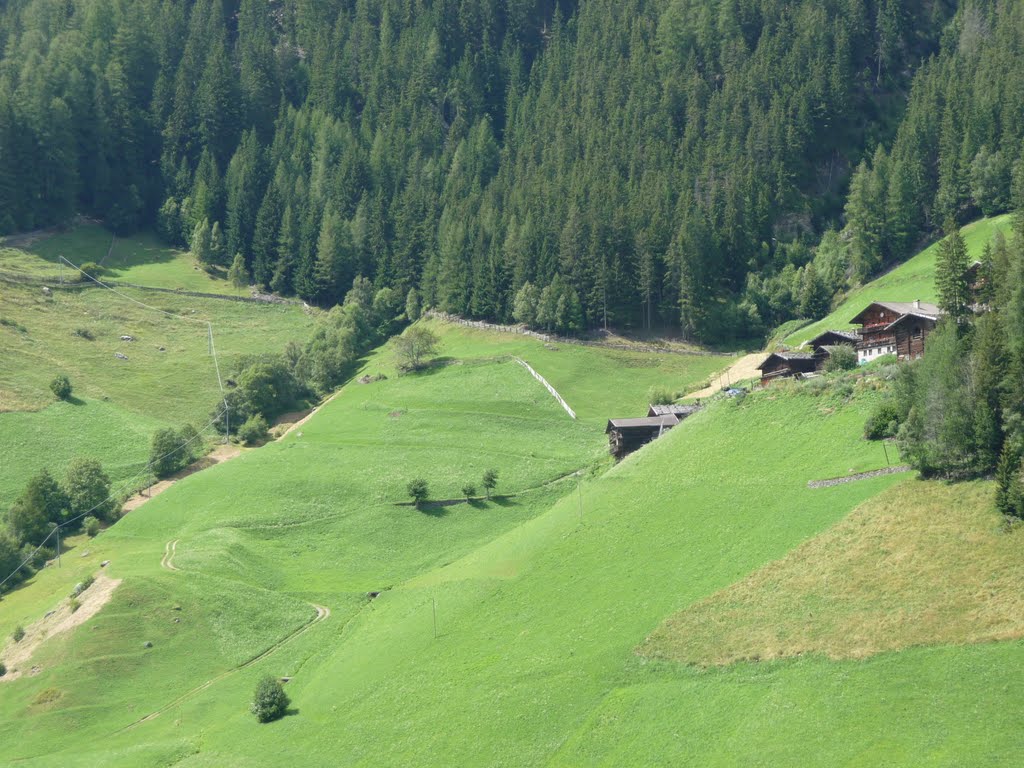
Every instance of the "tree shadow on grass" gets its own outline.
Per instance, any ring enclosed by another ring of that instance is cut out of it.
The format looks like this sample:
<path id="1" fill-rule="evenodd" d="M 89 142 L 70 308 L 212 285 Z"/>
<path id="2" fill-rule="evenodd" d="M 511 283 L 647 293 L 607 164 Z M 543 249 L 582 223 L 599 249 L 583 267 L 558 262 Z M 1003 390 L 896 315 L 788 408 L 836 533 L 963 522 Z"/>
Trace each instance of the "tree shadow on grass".
<path id="1" fill-rule="evenodd" d="M 505 495 L 492 495 L 490 498 L 491 501 L 499 506 L 508 507 L 518 506 L 518 503 L 513 496 Z"/>
<path id="2" fill-rule="evenodd" d="M 449 356 L 441 356 L 424 363 L 417 368 L 402 371 L 401 376 L 410 376 L 423 377 L 435 375 L 451 365 L 455 365 L 460 362 L 457 358 Z"/>
<path id="3" fill-rule="evenodd" d="M 64 401 L 71 405 L 78 406 L 82 406 L 87 405 L 85 401 L 73 395 L 67 397 Z"/>
<path id="4" fill-rule="evenodd" d="M 426 515 L 439 518 L 448 515 L 448 507 L 453 505 L 442 502 L 425 502 L 418 506 L 418 511 Z"/>

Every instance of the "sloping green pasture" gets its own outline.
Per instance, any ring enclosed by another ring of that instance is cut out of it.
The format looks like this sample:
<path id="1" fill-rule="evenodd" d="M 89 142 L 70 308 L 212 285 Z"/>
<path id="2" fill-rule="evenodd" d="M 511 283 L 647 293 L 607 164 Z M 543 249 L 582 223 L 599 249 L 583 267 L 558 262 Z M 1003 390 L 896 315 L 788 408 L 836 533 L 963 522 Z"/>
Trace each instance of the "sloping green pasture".
<path id="1" fill-rule="evenodd" d="M 653 385 L 684 393 L 733 361 L 730 357 L 714 355 L 657 354 L 563 343 L 544 344 L 531 337 L 487 331 L 435 321 L 424 321 L 425 325 L 443 338 L 442 355 L 457 357 L 491 355 L 513 355 L 522 358 L 537 370 L 568 402 L 580 419 L 604 425 L 608 418 L 645 417 L 649 404 L 649 392 Z"/>
<path id="2" fill-rule="evenodd" d="M 873 393 L 866 389 L 850 402 L 828 390 L 783 389 L 717 404 L 606 473 L 590 475 L 579 493 L 572 479 L 499 502 L 415 510 L 396 506 L 408 477 L 423 474 L 442 498 L 493 465 L 503 474 L 499 491 L 529 489 L 601 458 L 605 446 L 596 422 L 572 422 L 520 365 L 465 361 L 420 375 L 349 387 L 286 440 L 189 478 L 90 543 L 91 558 L 111 558 L 110 574 L 128 579 L 96 622 L 127 623 L 123 639 L 111 628 L 102 671 L 118 679 L 109 687 L 78 641 L 68 641 L 61 666 L 12 684 L 0 699 L 0 758 L 38 756 L 26 765 L 96 765 L 269 766 L 297 760 L 307 765 L 399 765 L 676 764 L 696 758 L 737 765 L 723 745 L 746 728 L 747 706 L 761 706 L 757 738 L 789 736 L 764 746 L 789 749 L 790 764 L 832 764 L 817 735 L 800 730 L 829 723 L 830 711 L 767 707 L 765 696 L 787 701 L 835 687 L 851 670 L 822 661 L 740 667 L 713 674 L 640 660 L 633 651 L 665 616 L 733 582 L 837 521 L 859 503 L 899 480 L 889 477 L 812 492 L 806 481 L 884 466 L 880 448 L 858 438 Z M 230 653 L 253 653 L 273 627 L 282 638 L 312 615 L 303 600 L 331 607 L 332 615 L 277 652 L 125 732 L 118 729 L 161 707 L 230 664 Z M 257 675 L 295 675 L 288 687 L 296 713 L 271 726 L 259 727 L 245 709 Z M 37 610 L 57 571 L 50 568 L 0 606 L 0 632 Z M 899 738 L 906 744 L 946 732 L 964 713 L 945 710 Z M 187 630 L 164 619 L 175 600 L 194 615 Z M 847 747 L 863 751 L 875 734 L 853 722 Z M 66 694 L 43 713 L 30 702 L 53 686 Z M 177 540 L 176 573 L 159 569 L 164 545 Z M 275 624 L 268 595 L 292 601 Z M 941 675 L 922 696 L 949 696 Z M 231 643 L 256 620 L 266 633 Z M 157 634 L 152 649 L 141 650 L 142 634 Z M 364 370 L 384 369 L 385 359 L 371 359 Z M 561 392 L 572 404 L 576 393 L 567 385 Z M 626 387 L 616 408 L 633 398 Z"/>
<path id="3" fill-rule="evenodd" d="M 822 320 L 803 327 L 784 340 L 787 345 L 796 346 L 827 330 L 834 329 L 839 330 L 854 328 L 849 321 L 871 302 L 880 301 L 907 302 L 917 300 L 932 303 L 936 302 L 935 281 L 935 264 L 939 246 L 938 241 L 902 264 L 864 286 L 849 293 L 837 308 Z M 999 230 L 1009 237 L 1012 217 L 1008 214 L 991 218 L 981 219 L 963 228 L 962 232 L 971 258 L 980 258 L 985 247 Z"/>
<path id="4" fill-rule="evenodd" d="M 236 360 L 243 354 L 281 351 L 289 340 L 304 340 L 314 321 L 301 307 L 204 299 L 123 289 L 124 296 L 100 288 L 55 292 L 48 299 L 36 287 L 4 284 L 0 287 L 0 318 L 10 323 L 0 325 L 0 449 L 0 507 L 5 508 L 30 473 L 47 466 L 58 475 L 69 457 L 86 454 L 102 461 L 114 479 L 126 479 L 120 468 L 146 460 L 152 431 L 159 425 L 206 425 L 221 393 L 204 320 L 212 321 L 222 378 L 229 376 Z M 56 403 L 48 385 L 57 374 L 67 374 L 75 388 L 73 404 Z M 133 298 L 174 314 L 170 316 L 133 303 Z M 120 341 L 122 334 L 136 337 L 134 342 Z M 91 340 L 75 333 L 80 329 L 91 334 Z M 127 355 L 127 360 L 116 358 L 115 353 Z"/>
<path id="5" fill-rule="evenodd" d="M 64 569 L 49 568 L 0 603 L 0 630 L 6 638 L 16 623 L 26 624 L 60 601 L 73 583 L 108 558 L 108 574 L 126 580 L 107 609 L 77 634 L 89 633 L 87 642 L 56 640 L 41 657 L 44 667 L 60 659 L 60 666 L 0 687 L 1 742 L 22 756 L 45 752 L 55 734 L 77 732 L 67 744 L 102 746 L 109 733 L 154 710 L 219 672 L 238 665 L 300 626 L 313 615 L 306 601 L 330 606 L 331 617 L 272 657 L 272 667 L 288 675 L 316 669 L 315 654 L 331 653 L 354 612 L 374 610 L 365 593 L 383 591 L 459 557 L 549 507 L 565 489 L 561 476 L 606 460 L 603 434 L 572 420 L 522 367 L 510 362 L 469 362 L 423 375 L 349 387 L 317 417 L 284 440 L 193 476 L 147 504 L 93 541 L 81 541 L 64 559 Z M 499 498 L 449 506 L 430 504 L 420 511 L 405 505 L 407 480 L 420 475 L 431 481 L 433 499 L 459 498 L 461 487 L 492 467 L 500 471 Z M 159 567 L 167 541 L 176 540 L 175 573 Z M 54 687 L 61 692 L 60 700 L 42 710 L 31 703 Z M 145 741 L 145 724 L 123 736 L 129 745 Z M 125 764 L 139 764 L 132 746 L 121 757 Z M 192 716 L 183 712 L 156 721 L 161 725 Z M 239 673 L 243 689 L 250 686 L 251 674 Z M 214 700 L 235 683 L 226 678 Z M 206 693 L 193 700 L 207 708 Z"/>
<path id="6" fill-rule="evenodd" d="M 60 256 L 77 265 L 91 262 L 101 265 L 105 271 L 104 278 L 139 285 L 180 290 L 231 295 L 249 295 L 249 287 L 237 288 L 226 279 L 226 271 L 222 269 L 214 276 L 202 270 L 191 254 L 163 244 L 154 234 L 146 232 L 117 238 L 99 224 L 81 223 L 65 232 L 50 234 L 22 247 L 5 247 L 0 243 L 0 272 L 33 277 L 58 277 L 62 274 Z M 77 281 L 81 275 L 65 265 L 63 275 L 67 281 Z"/>

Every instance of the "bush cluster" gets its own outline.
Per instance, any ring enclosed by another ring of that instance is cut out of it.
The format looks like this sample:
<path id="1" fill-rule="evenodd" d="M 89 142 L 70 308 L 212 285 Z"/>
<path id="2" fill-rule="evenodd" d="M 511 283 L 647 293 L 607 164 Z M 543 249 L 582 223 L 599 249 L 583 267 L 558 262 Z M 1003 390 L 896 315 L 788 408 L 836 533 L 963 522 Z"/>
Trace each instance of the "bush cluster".
<path id="1" fill-rule="evenodd" d="M 238 429 L 238 436 L 241 441 L 249 446 L 261 443 L 268 437 L 269 426 L 262 414 L 257 413 L 249 417 L 243 425 Z"/>
<path id="2" fill-rule="evenodd" d="M 156 478 L 165 478 L 188 466 L 203 453 L 203 443 L 197 430 L 190 425 L 185 425 L 179 429 L 167 428 L 158 430 L 152 438 L 150 454 L 150 467 Z"/>
<path id="3" fill-rule="evenodd" d="M 8 589 L 29 576 L 54 554 L 50 545 L 53 528 L 60 525 L 65 536 L 79 529 L 88 520 L 105 520 L 112 521 L 116 519 L 116 507 L 110 496 L 110 481 L 99 462 L 92 459 L 78 458 L 69 463 L 63 482 L 58 483 L 46 469 L 31 477 L 22 492 L 9 507 L 4 528 L 0 530 L 0 572 L 5 576 L 25 564 L 8 584 Z M 45 540 L 47 546 L 35 551 Z"/>
<path id="4" fill-rule="evenodd" d="M 892 400 L 887 398 L 877 404 L 865 424 L 864 435 L 868 440 L 878 440 L 896 437 L 900 423 L 900 414 L 896 403 Z"/>
<path id="5" fill-rule="evenodd" d="M 308 342 L 304 346 L 291 341 L 282 353 L 247 356 L 239 360 L 230 380 L 236 383 L 223 400 L 217 402 L 211 415 L 217 429 L 236 433 L 254 417 L 259 416 L 269 423 L 277 416 L 330 392 L 355 370 L 357 361 L 368 350 L 397 331 L 405 320 L 404 310 L 419 312 L 419 296 L 412 292 L 403 305 L 402 297 L 389 287 L 375 291 L 369 280 L 357 276 L 342 305 L 336 306 L 319 318 Z"/>

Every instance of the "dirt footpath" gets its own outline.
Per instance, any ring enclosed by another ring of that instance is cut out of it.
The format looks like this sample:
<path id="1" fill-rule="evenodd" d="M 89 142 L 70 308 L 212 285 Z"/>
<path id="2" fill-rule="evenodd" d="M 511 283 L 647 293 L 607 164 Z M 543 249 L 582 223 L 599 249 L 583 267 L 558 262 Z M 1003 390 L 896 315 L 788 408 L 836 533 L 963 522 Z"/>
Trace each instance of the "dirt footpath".
<path id="1" fill-rule="evenodd" d="M 122 515 L 135 510 L 151 498 L 158 495 L 169 488 L 176 482 L 194 473 L 231 459 L 241 454 L 242 448 L 233 444 L 220 444 L 210 453 L 174 475 L 129 498 L 122 507 Z"/>
<path id="2" fill-rule="evenodd" d="M 758 367 L 769 355 L 763 352 L 759 352 L 746 355 L 712 379 L 711 384 L 705 388 L 687 395 L 690 398 L 704 398 L 712 396 L 724 388 L 746 379 L 759 378 L 760 374 Z"/>
<path id="3" fill-rule="evenodd" d="M 0 683 L 11 681 L 25 674 L 34 675 L 41 671 L 38 666 L 30 666 L 31 659 L 38 647 L 47 640 L 69 631 L 82 624 L 101 610 L 109 601 L 121 580 L 110 578 L 101 572 L 95 577 L 95 581 L 77 598 L 80 604 L 77 610 L 72 611 L 70 599 L 63 600 L 58 608 L 25 628 L 25 636 L 18 642 L 9 639 L 7 645 L 3 650 L 2 657 L 8 669 L 7 674 L 0 678 Z"/>

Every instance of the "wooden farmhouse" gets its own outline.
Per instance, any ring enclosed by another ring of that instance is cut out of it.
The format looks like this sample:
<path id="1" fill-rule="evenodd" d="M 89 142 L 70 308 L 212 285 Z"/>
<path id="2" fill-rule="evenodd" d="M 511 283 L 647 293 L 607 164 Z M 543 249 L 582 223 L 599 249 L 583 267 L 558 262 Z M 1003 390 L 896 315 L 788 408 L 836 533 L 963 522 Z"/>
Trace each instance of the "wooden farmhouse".
<path id="1" fill-rule="evenodd" d="M 861 325 L 861 340 L 857 343 L 858 363 L 868 362 L 882 355 L 895 354 L 901 360 L 919 358 L 924 352 L 926 338 L 935 327 L 943 312 L 936 305 L 915 301 L 911 302 L 873 302 L 849 322 Z"/>
<path id="2" fill-rule="evenodd" d="M 820 370 L 824 368 L 825 364 L 831 355 L 831 351 L 835 346 L 845 345 L 855 349 L 857 344 L 861 341 L 861 334 L 856 331 L 850 331 L 828 330 L 808 342 L 809 347 L 815 359 L 815 369 Z"/>
<path id="3" fill-rule="evenodd" d="M 778 379 L 792 377 L 814 372 L 816 368 L 816 362 L 815 355 L 809 352 L 777 352 L 770 355 L 758 368 L 761 372 L 761 385 L 766 385 Z"/>
<path id="4" fill-rule="evenodd" d="M 607 422 L 606 433 L 609 437 L 609 450 L 617 459 L 621 459 L 657 438 L 692 414 L 699 410 L 700 406 L 660 405 L 651 405 L 647 417 L 639 418 L 612 419 Z"/>

